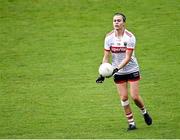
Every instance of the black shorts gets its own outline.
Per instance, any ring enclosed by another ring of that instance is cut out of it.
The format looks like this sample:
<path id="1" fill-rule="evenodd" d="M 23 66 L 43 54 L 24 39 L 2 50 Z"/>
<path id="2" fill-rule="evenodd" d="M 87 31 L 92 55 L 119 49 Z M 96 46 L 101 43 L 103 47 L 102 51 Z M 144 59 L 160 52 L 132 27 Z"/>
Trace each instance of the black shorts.
<path id="1" fill-rule="evenodd" d="M 137 72 L 129 73 L 131 74 L 119 75 L 115 74 L 114 77 L 114 82 L 117 84 L 125 82 L 129 82 L 127 81 L 131 82 L 140 80 L 140 74 L 138 70 Z"/>

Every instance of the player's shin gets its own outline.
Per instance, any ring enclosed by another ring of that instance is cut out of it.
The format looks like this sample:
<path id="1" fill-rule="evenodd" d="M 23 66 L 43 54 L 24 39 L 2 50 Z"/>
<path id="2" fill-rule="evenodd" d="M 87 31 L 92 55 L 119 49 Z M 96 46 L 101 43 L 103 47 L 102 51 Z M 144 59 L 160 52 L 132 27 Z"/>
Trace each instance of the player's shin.
<path id="1" fill-rule="evenodd" d="M 125 114 L 129 125 L 131 125 L 135 126 L 135 124 L 132 111 L 131 110 L 129 103 L 129 100 L 122 101 L 121 99 L 121 103 L 122 107 L 124 107 Z"/>

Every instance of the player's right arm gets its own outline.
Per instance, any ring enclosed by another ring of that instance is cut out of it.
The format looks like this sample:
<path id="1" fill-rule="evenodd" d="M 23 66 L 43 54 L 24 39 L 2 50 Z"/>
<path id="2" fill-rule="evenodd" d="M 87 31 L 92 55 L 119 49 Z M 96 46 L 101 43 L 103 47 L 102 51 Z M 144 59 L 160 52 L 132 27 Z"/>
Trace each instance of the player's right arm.
<path id="1" fill-rule="evenodd" d="M 110 54 L 110 47 L 108 39 L 109 41 L 109 39 L 106 35 L 104 42 L 104 54 L 103 58 L 102 63 L 108 63 L 109 62 Z M 101 75 L 97 78 L 96 83 L 103 83 L 105 79 L 105 77 L 104 77 Z"/>
<path id="2" fill-rule="evenodd" d="M 111 51 L 105 50 L 104 49 L 104 54 L 103 58 L 102 63 L 108 63 L 109 62 L 110 52 Z M 105 79 L 106 78 L 101 75 L 100 74 L 96 81 L 96 83 L 103 83 Z"/>
<path id="3" fill-rule="evenodd" d="M 103 58 L 102 63 L 109 63 L 110 53 L 110 41 L 109 43 L 110 39 L 108 35 L 106 35 L 104 42 L 104 54 Z"/>
<path id="4" fill-rule="evenodd" d="M 104 50 L 104 54 L 103 58 L 102 63 L 109 63 L 110 53 L 110 51 L 108 50 Z"/>

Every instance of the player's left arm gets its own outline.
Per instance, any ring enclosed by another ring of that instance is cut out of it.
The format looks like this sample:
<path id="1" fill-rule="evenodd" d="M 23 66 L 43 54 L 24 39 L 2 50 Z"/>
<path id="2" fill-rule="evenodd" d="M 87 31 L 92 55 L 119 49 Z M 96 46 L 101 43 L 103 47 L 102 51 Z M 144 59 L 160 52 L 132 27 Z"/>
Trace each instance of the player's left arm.
<path id="1" fill-rule="evenodd" d="M 118 66 L 118 69 L 120 69 L 124 67 L 124 66 L 128 64 L 131 59 L 132 53 L 133 53 L 133 49 L 127 49 L 126 51 L 126 55 L 124 59 L 122 61 Z"/>
<path id="2" fill-rule="evenodd" d="M 125 57 L 122 61 L 118 66 L 118 69 L 117 67 L 115 71 L 117 71 L 127 65 L 131 59 L 133 52 L 135 48 L 136 40 L 134 36 L 132 36 L 129 40 L 128 45 L 127 43 L 127 48 Z"/>

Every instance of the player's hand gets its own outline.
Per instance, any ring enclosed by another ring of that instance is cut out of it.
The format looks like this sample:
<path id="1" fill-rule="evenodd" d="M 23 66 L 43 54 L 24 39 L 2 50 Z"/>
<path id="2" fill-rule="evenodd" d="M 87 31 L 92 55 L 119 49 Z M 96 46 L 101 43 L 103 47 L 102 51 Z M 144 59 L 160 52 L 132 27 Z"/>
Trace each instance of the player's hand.
<path id="1" fill-rule="evenodd" d="M 117 68 L 116 67 L 113 71 L 112 76 L 117 72 L 120 70 Z"/>
<path id="2" fill-rule="evenodd" d="M 105 79 L 105 77 L 104 77 L 101 75 L 97 78 L 96 83 L 103 83 Z"/>

